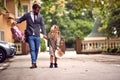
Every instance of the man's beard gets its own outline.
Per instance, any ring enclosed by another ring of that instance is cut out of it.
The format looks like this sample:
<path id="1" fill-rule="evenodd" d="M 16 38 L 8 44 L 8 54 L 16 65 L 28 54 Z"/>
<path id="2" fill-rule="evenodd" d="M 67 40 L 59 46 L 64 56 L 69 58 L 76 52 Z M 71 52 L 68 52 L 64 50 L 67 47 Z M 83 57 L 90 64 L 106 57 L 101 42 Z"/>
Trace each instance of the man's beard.
<path id="1" fill-rule="evenodd" d="M 38 15 L 38 13 L 34 12 L 35 15 Z"/>

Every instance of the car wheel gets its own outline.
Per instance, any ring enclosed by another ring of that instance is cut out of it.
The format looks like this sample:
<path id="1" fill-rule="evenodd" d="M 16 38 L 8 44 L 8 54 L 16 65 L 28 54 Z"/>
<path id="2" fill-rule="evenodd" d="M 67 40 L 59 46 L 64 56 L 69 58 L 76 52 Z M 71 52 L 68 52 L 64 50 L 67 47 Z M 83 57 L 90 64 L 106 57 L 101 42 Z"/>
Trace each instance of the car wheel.
<path id="1" fill-rule="evenodd" d="M 6 58 L 6 55 L 3 49 L 0 49 L 0 63 L 4 62 Z"/>

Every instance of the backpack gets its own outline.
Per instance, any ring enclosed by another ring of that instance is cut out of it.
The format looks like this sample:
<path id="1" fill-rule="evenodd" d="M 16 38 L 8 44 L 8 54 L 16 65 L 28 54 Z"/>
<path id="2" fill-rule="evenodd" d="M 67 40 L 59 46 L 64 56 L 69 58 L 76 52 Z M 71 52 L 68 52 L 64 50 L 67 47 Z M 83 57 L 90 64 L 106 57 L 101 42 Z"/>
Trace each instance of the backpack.
<path id="1" fill-rule="evenodd" d="M 23 36 L 23 34 L 19 29 L 17 26 L 13 26 L 11 29 L 13 39 L 16 41 L 20 41 L 20 40 Z"/>

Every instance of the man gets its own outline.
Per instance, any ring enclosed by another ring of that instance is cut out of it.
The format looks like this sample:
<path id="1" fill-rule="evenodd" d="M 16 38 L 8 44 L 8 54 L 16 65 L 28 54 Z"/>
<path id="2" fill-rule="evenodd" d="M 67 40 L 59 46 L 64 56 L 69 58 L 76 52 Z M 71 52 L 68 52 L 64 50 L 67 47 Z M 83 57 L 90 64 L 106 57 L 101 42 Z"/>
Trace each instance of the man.
<path id="1" fill-rule="evenodd" d="M 28 44 L 29 44 L 31 57 L 32 65 L 30 68 L 33 69 L 33 68 L 37 68 L 36 62 L 37 60 L 39 47 L 40 45 L 40 29 L 42 29 L 43 37 L 46 38 L 47 38 L 46 33 L 45 25 L 42 17 L 40 13 L 39 14 L 40 10 L 41 6 L 40 6 L 37 4 L 33 4 L 32 8 L 33 10 L 28 13 L 25 14 L 20 18 L 16 21 L 17 24 L 22 22 L 26 20 L 26 26 L 25 35 L 27 36 Z"/>

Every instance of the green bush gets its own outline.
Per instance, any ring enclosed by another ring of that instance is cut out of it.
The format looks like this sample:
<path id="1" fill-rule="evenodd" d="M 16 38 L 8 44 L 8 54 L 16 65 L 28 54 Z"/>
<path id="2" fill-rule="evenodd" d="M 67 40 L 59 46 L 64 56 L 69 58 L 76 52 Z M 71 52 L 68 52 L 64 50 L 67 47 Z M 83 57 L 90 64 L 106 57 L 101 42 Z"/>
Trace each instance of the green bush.
<path id="1" fill-rule="evenodd" d="M 6 9 L 3 3 L 1 1 L 0 3 L 0 8 L 4 9 L 5 11 Z"/>
<path id="2" fill-rule="evenodd" d="M 111 49 L 113 48 L 108 48 L 107 52 L 114 53 L 115 53 L 119 50 L 117 48 Z"/>
<path id="3" fill-rule="evenodd" d="M 47 51 L 46 50 L 46 48 L 45 41 L 42 37 L 41 40 L 41 52 Z"/>
<path id="4" fill-rule="evenodd" d="M 117 53 L 120 53 L 120 48 L 118 48 Z"/>

